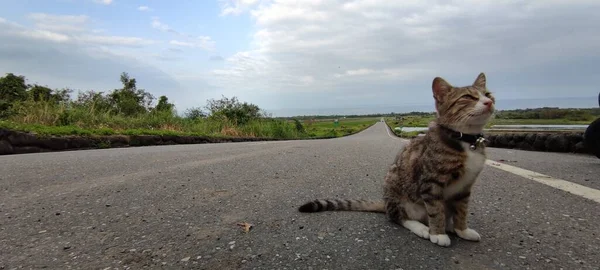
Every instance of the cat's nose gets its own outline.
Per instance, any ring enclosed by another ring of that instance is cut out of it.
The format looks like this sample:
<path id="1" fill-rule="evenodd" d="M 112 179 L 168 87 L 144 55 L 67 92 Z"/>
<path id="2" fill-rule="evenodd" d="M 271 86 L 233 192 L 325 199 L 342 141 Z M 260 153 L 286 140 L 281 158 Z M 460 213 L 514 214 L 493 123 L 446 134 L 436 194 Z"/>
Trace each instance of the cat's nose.
<path id="1" fill-rule="evenodd" d="M 491 108 L 493 102 L 490 100 L 487 100 L 486 102 L 485 100 L 483 104 L 488 108 Z"/>

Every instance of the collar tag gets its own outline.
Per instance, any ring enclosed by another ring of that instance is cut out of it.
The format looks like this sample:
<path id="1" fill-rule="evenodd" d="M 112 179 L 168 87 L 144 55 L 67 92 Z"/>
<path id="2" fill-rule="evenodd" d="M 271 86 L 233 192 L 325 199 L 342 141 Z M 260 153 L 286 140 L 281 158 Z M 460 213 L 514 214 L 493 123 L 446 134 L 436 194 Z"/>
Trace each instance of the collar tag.
<path id="1" fill-rule="evenodd" d="M 486 140 L 483 136 L 482 137 L 478 137 L 476 141 L 474 143 L 470 145 L 470 149 L 472 150 L 476 150 L 479 147 L 483 146 Z"/>

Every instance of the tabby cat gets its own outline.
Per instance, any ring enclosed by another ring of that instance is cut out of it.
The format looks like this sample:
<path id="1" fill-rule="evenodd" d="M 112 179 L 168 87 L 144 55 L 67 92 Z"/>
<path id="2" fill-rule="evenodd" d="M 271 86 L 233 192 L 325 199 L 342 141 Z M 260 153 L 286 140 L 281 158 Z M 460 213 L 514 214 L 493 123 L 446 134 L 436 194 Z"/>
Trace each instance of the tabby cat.
<path id="1" fill-rule="evenodd" d="M 478 242 L 482 237 L 467 225 L 468 207 L 472 187 L 483 167 L 486 159 L 484 140 L 482 130 L 491 118 L 495 109 L 495 99 L 486 87 L 486 76 L 481 72 L 471 86 L 456 87 L 439 77 L 433 79 L 432 88 L 437 114 L 435 121 L 429 125 L 429 129 L 424 136 L 414 138 L 397 154 L 394 162 L 390 166 L 384 180 L 383 201 L 374 201 L 343 199 L 319 199 L 305 203 L 297 209 L 301 212 L 337 211 L 364 211 L 385 213 L 389 220 L 401 225 L 415 234 L 441 246 L 449 246 L 451 242 L 447 232 L 454 232 L 461 238 Z"/>

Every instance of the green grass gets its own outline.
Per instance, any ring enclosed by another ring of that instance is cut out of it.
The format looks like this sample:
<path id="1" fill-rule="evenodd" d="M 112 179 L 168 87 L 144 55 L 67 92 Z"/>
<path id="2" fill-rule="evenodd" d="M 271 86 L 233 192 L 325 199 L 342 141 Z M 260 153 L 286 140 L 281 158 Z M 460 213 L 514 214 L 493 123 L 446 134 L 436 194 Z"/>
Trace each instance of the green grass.
<path id="1" fill-rule="evenodd" d="M 222 129 L 211 129 L 206 126 L 213 126 L 217 127 L 222 126 L 217 124 L 203 123 L 200 120 L 196 125 L 190 124 L 181 128 L 173 129 L 148 129 L 140 128 L 122 129 L 100 128 L 85 128 L 71 125 L 67 126 L 50 126 L 38 124 L 30 124 L 16 123 L 8 121 L 0 121 L 0 128 L 4 128 L 12 130 L 31 132 L 45 136 L 67 136 L 71 135 L 80 136 L 105 135 L 168 135 L 191 136 L 230 137 L 256 137 L 279 138 L 290 139 L 299 138 L 303 135 L 298 133 L 293 126 L 285 123 L 266 121 L 254 121 L 244 126 L 230 127 L 224 124 Z"/>
<path id="2" fill-rule="evenodd" d="M 593 121 L 581 120 L 557 119 L 494 119 L 491 121 L 491 125 L 587 125 Z"/>
<path id="3" fill-rule="evenodd" d="M 207 118 L 194 120 L 163 114 L 146 114 L 135 117 L 127 117 L 116 115 L 100 114 L 83 110 L 71 109 L 67 111 L 60 107 L 36 106 L 28 109 L 28 113 L 6 120 L 0 120 L 0 128 L 36 133 L 45 136 L 49 135 L 60 136 L 74 135 L 79 136 L 106 135 L 175 135 L 225 137 L 253 137 L 272 138 L 295 139 L 321 137 L 339 137 L 352 134 L 363 130 L 375 123 L 378 118 L 362 118 L 340 119 L 339 124 L 336 128 L 332 119 L 326 119 L 313 122 L 303 120 L 301 128 L 297 127 L 294 121 L 290 121 L 271 119 L 255 119 L 244 125 L 236 125 L 227 121 Z"/>
<path id="4" fill-rule="evenodd" d="M 393 122 L 396 126 L 401 125 L 407 127 L 427 127 L 429 123 L 430 122 L 434 120 L 436 118 L 433 116 L 404 116 L 402 121 L 397 121 L 393 118 L 390 118 L 390 120 L 394 120 Z"/>
<path id="5" fill-rule="evenodd" d="M 98 111 L 93 108 L 77 107 L 70 107 L 42 102 L 24 102 L 15 105 L 17 112 L 9 118 L 0 121 L 0 127 L 20 131 L 32 132 L 42 135 L 55 135 L 59 136 L 70 135 L 86 136 L 95 135 L 178 135 L 224 137 L 264 137 L 289 139 L 300 138 L 305 135 L 298 131 L 295 126 L 282 120 L 266 119 L 255 119 L 243 125 L 238 125 L 225 119 L 202 118 L 198 119 L 186 119 L 167 112 L 146 113 L 135 116 L 127 116 Z"/>
<path id="6" fill-rule="evenodd" d="M 339 117 L 339 125 L 334 125 L 334 118 L 313 120 L 305 119 L 296 121 L 291 119 L 255 119 L 241 126 L 224 119 L 203 118 L 197 120 L 182 118 L 170 113 L 145 113 L 138 116 L 127 116 L 115 114 L 108 111 L 99 111 L 92 107 L 85 107 L 58 105 L 45 102 L 27 102 L 15 104 L 16 113 L 8 119 L 0 121 L 0 128 L 31 132 L 43 135 L 55 135 L 59 136 L 70 135 L 84 136 L 99 135 L 176 135 L 226 137 L 253 137 L 290 139 L 334 137 L 341 137 L 359 132 L 379 121 L 380 117 L 357 117 L 347 118 Z M 497 125 L 524 124 L 588 124 L 592 121 L 562 118 L 558 119 L 500 119 L 494 118 L 488 126 Z M 401 120 L 386 116 L 385 120 L 390 127 L 426 127 L 435 117 L 431 114 L 424 115 L 403 115 Z M 420 132 L 402 132 L 394 130 L 397 135 L 408 138 L 414 137 Z"/>
<path id="7" fill-rule="evenodd" d="M 304 128 L 308 137 L 339 137 L 348 135 L 356 133 L 361 131 L 376 123 L 380 118 L 340 118 L 337 126 L 334 125 L 334 119 L 321 119 L 317 121 L 312 122 L 308 120 L 304 120 L 303 123 Z"/>
<path id="8" fill-rule="evenodd" d="M 384 118 L 385 121 L 392 130 L 396 135 L 402 138 L 412 138 L 416 137 L 416 136 L 421 133 L 425 133 L 422 131 L 416 131 L 404 132 L 397 130 L 393 129 L 402 125 L 400 125 L 400 121 L 395 120 L 395 118 L 391 118 L 387 117 L 388 118 Z M 425 125 L 415 126 L 410 126 L 413 127 L 427 127 L 427 126 L 429 122 L 428 120 Z M 420 121 L 424 121 L 430 118 L 422 118 L 424 119 Z M 433 120 L 433 118 L 430 119 Z"/>
<path id="9" fill-rule="evenodd" d="M 30 132 L 46 136 L 52 135 L 55 136 L 67 136 L 71 135 L 78 136 L 107 135 L 197 135 L 195 136 L 208 135 L 203 133 L 166 130 L 138 129 L 131 129 L 115 130 L 108 128 L 84 128 L 76 126 L 49 126 L 38 124 L 30 124 L 16 123 L 8 121 L 0 121 L 0 128 L 2 128 L 19 131 Z"/>

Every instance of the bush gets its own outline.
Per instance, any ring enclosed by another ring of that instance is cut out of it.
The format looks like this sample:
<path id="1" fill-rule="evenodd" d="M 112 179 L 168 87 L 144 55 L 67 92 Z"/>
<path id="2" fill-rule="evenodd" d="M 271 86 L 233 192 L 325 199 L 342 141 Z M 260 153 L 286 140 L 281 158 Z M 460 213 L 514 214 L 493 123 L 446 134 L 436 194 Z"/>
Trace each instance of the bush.
<path id="1" fill-rule="evenodd" d="M 230 121 L 237 125 L 243 125 L 249 122 L 249 121 L 257 119 L 263 116 L 260 109 L 257 105 L 246 103 L 247 102 L 241 103 L 239 102 L 236 97 L 230 99 L 223 96 L 222 99 L 216 100 L 212 99 L 207 101 L 209 102 L 206 107 L 210 114 L 209 117 L 211 118 L 223 120 Z"/>
<path id="2" fill-rule="evenodd" d="M 304 127 L 301 122 L 297 119 L 294 119 L 295 127 L 296 127 L 296 131 L 299 133 L 305 133 L 305 131 Z"/>
<path id="3" fill-rule="evenodd" d="M 120 79 L 123 87 L 106 93 L 94 91 L 80 91 L 75 99 L 70 99 L 68 89 L 54 90 L 44 86 L 25 84 L 25 77 L 9 73 L 7 76 L 0 78 L 0 117 L 7 120 L 2 122 L 3 126 L 9 126 L 16 129 L 26 129 L 40 133 L 73 134 L 144 134 L 186 134 L 224 136 L 244 136 L 294 138 L 299 135 L 298 126 L 285 121 L 266 118 L 257 105 L 239 102 L 236 97 L 217 100 L 208 100 L 206 106 L 210 114 L 209 118 L 199 107 L 189 108 L 182 117 L 176 114 L 175 106 L 164 95 L 159 97 L 156 106 L 152 106 L 154 99 L 153 95 L 136 87 L 136 79 L 131 77 L 126 73 L 122 73 Z"/>

